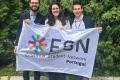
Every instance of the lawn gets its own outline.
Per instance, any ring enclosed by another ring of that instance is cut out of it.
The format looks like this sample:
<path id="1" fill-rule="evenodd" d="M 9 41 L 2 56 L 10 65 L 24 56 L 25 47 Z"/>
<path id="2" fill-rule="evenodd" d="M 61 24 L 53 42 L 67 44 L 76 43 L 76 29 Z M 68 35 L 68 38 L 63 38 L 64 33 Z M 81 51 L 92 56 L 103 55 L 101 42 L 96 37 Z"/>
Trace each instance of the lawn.
<path id="1" fill-rule="evenodd" d="M 19 71 L 16 71 L 16 66 L 15 63 L 11 63 L 11 64 L 7 65 L 6 66 L 0 67 L 0 76 L 7 76 L 10 77 L 10 76 L 22 76 L 22 72 Z M 101 73 L 101 71 L 98 70 L 94 70 L 94 75 L 93 75 L 94 77 L 98 77 L 98 76 L 106 76 L 106 77 L 110 77 L 109 75 L 111 75 L 111 78 L 112 78 L 116 76 L 117 77 L 120 76 L 118 75 L 119 72 L 116 73 L 116 71 L 114 72 L 114 76 L 113 73 L 110 74 L 109 72 L 108 73 L 104 73 L 104 71 Z M 78 80 L 78 78 L 74 76 L 70 76 L 69 77 L 67 76 L 67 80 Z M 47 76 L 47 74 L 45 73 L 42 74 L 43 76 Z M 33 76 L 33 72 L 30 73 L 31 76 Z M 94 80 L 97 80 L 97 79 L 94 79 Z M 103 74 L 102 73 L 103 73 Z M 101 74 L 102 74 L 102 75 Z M 104 79 L 103 79 L 104 80 Z"/>
<path id="2" fill-rule="evenodd" d="M 1 67 L 0 68 L 0 76 L 17 76 L 20 75 L 18 76 L 22 75 L 22 72 L 18 72 L 17 73 L 15 64 L 11 63 L 11 64 Z"/>

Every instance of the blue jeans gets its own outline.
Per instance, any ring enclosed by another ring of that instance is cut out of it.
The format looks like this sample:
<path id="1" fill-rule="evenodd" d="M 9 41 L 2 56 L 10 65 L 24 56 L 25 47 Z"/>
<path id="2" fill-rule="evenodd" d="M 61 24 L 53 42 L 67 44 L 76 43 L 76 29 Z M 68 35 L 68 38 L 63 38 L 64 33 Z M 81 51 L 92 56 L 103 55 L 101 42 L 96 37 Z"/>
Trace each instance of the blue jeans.
<path id="1" fill-rule="evenodd" d="M 66 75 L 64 73 L 60 73 L 50 72 L 48 74 L 49 76 L 49 80 L 65 80 Z"/>
<path id="2" fill-rule="evenodd" d="M 29 71 L 23 71 L 23 80 L 30 80 Z M 40 72 L 36 71 L 34 71 L 34 80 L 40 80 Z"/>

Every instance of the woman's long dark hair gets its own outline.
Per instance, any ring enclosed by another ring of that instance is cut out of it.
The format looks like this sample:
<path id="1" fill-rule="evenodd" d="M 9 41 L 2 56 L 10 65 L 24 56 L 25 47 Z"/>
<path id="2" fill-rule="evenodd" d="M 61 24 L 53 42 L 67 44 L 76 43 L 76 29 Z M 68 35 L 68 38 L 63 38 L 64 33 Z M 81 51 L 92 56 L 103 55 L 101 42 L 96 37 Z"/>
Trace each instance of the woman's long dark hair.
<path id="1" fill-rule="evenodd" d="M 52 13 L 52 6 L 54 5 L 58 5 L 59 9 L 60 7 L 60 12 L 58 16 L 58 20 L 60 20 L 63 26 L 66 25 L 66 18 L 61 10 L 61 7 L 59 3 L 52 3 L 49 8 L 48 15 L 48 23 L 50 26 L 54 26 L 55 24 L 55 18 L 53 14 Z"/>

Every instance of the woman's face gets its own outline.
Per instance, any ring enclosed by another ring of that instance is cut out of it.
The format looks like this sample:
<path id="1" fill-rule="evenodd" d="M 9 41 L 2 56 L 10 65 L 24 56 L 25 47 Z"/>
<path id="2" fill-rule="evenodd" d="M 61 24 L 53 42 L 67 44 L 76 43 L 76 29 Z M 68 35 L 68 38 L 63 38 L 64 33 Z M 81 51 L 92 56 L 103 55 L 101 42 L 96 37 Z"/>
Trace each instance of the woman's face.
<path id="1" fill-rule="evenodd" d="M 54 4 L 53 6 L 52 4 L 52 10 L 51 10 L 54 17 L 58 17 L 60 13 L 60 9 L 58 5 Z"/>

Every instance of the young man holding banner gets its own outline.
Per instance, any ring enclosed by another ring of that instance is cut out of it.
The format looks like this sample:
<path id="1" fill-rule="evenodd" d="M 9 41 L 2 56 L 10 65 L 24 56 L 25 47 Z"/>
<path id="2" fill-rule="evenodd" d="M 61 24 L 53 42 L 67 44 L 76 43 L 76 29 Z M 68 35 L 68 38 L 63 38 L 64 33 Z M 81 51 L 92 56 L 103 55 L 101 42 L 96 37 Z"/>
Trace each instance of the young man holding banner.
<path id="1" fill-rule="evenodd" d="M 72 10 L 74 15 L 74 19 L 72 19 L 71 24 L 71 29 L 76 30 L 84 30 L 88 28 L 94 28 L 94 24 L 92 20 L 89 16 L 85 16 L 83 13 L 83 8 L 81 4 L 79 3 L 73 3 Z M 79 80 L 88 80 L 90 79 L 85 77 L 81 76 L 80 75 Z M 98 27 L 97 29 L 100 33 L 102 31 L 102 27 Z"/>
<path id="2" fill-rule="evenodd" d="M 16 53 L 16 48 L 18 44 L 19 38 L 21 33 L 23 22 L 24 19 L 26 22 L 26 23 L 31 24 L 39 24 L 44 25 L 45 23 L 45 18 L 38 12 L 39 8 L 40 0 L 29 0 L 30 11 L 26 12 L 25 12 L 22 14 L 21 14 L 19 22 L 17 28 L 16 40 L 15 45 L 14 53 Z M 29 77 L 30 79 L 29 75 L 29 71 L 23 71 L 23 76 L 24 80 L 30 80 Z M 34 71 L 34 80 L 40 80 L 40 72 L 36 71 Z"/>

